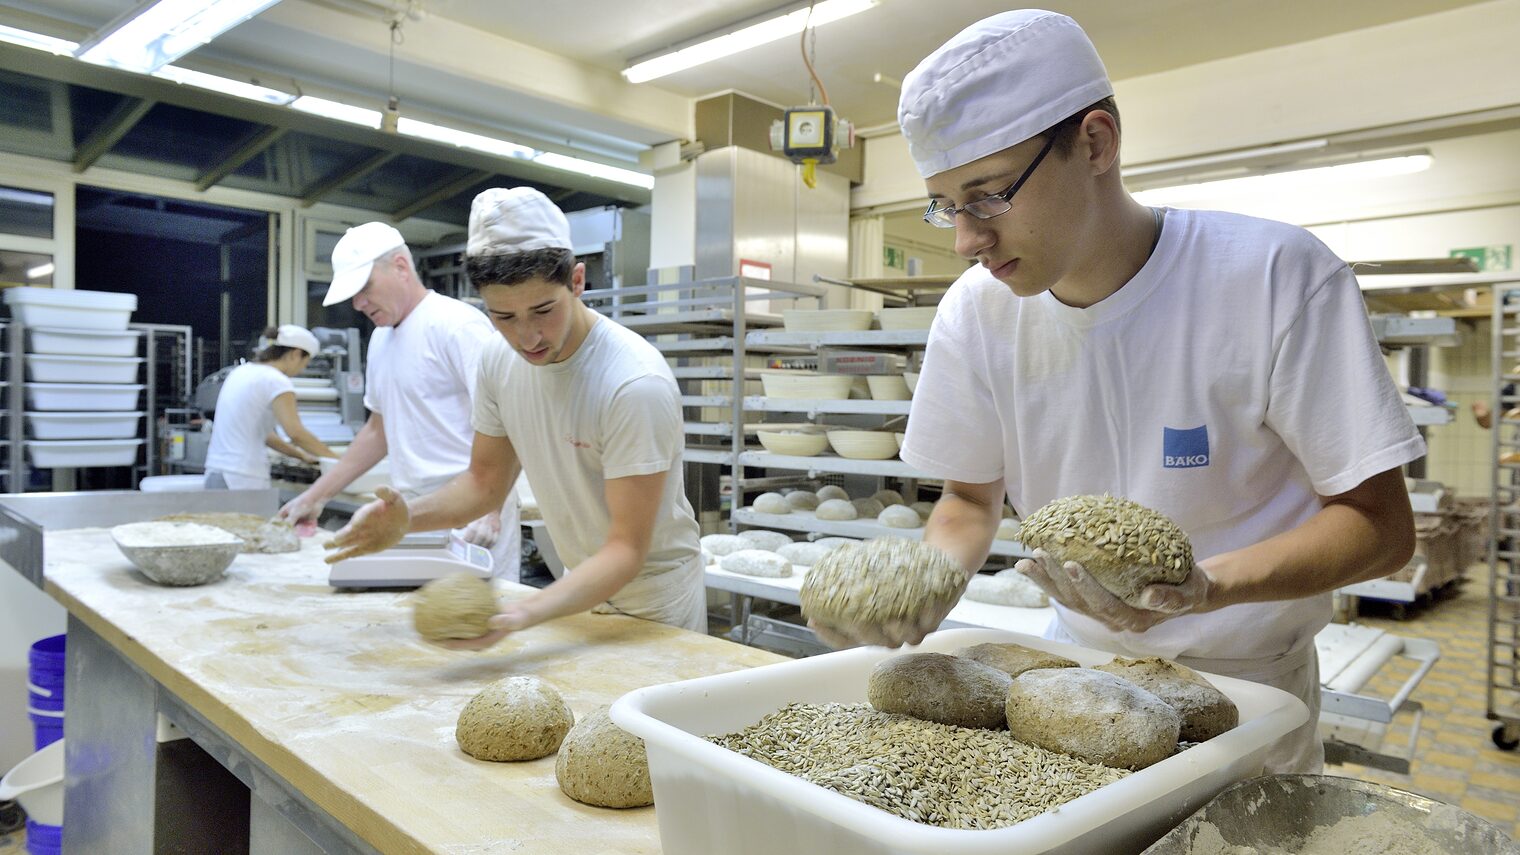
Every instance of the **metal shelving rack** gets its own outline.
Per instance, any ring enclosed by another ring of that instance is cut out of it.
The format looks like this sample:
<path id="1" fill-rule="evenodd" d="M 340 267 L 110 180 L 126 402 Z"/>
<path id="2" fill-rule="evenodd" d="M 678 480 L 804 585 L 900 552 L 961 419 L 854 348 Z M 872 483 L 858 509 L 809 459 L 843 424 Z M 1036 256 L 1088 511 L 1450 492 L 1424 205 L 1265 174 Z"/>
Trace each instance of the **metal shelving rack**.
<path id="1" fill-rule="evenodd" d="M 1505 389 L 1520 383 L 1520 375 L 1508 369 L 1520 361 L 1520 278 L 1494 283 L 1492 322 L 1492 397 L 1495 420 L 1491 434 L 1492 467 L 1491 500 L 1490 589 L 1488 617 L 1487 683 L 1487 718 L 1499 722 L 1492 734 L 1495 744 L 1506 751 L 1520 746 L 1520 417 L 1510 417 L 1509 410 L 1520 406 L 1520 389 Z"/>

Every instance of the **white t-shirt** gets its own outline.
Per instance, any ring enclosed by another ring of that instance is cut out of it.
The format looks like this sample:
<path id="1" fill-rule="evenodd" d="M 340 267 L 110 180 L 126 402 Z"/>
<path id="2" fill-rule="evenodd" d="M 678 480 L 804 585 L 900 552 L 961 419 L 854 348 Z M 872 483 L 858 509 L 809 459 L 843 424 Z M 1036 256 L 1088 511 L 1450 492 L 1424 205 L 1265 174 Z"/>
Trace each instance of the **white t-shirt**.
<path id="1" fill-rule="evenodd" d="M 694 561 L 699 553 L 699 529 L 685 493 L 682 460 L 684 438 L 679 389 L 663 356 L 642 337 L 613 322 L 597 318 L 583 343 L 567 361 L 539 367 L 517 358 L 505 340 L 494 341 L 483 355 L 474 411 L 474 429 L 484 435 L 508 437 L 521 462 L 554 545 L 567 568 L 574 568 L 602 548 L 612 521 L 603 490 L 606 480 L 665 472 L 665 481 L 642 579 L 674 571 Z"/>
<path id="2" fill-rule="evenodd" d="M 366 372 L 365 407 L 382 415 L 393 487 L 406 495 L 421 495 L 434 491 L 467 468 L 472 444 L 471 405 L 482 350 L 499 337 L 483 312 L 460 301 L 430 291 L 397 326 L 376 328 L 370 339 Z"/>
<path id="3" fill-rule="evenodd" d="M 967 270 L 940 303 L 913 403 L 902 459 L 930 475 L 967 482 L 1003 481 L 1014 508 L 1024 515 L 1061 496 L 1109 492 L 1160 510 L 1182 525 L 1199 561 L 1286 532 L 1320 511 L 1318 496 L 1344 493 L 1374 475 L 1423 456 L 1424 447 L 1381 356 L 1355 279 L 1346 264 L 1302 228 L 1225 213 L 1170 210 L 1156 251 L 1138 273 L 1114 295 L 1084 310 L 1064 305 L 1048 292 L 1022 300 L 980 266 Z M 1056 606 L 1061 627 L 1084 644 L 1130 655 L 1236 660 L 1277 658 L 1309 643 L 1331 614 L 1331 597 L 1326 594 L 1297 600 L 1243 605 L 1168 620 L 1143 634 L 1110 632 L 1095 620 Z"/>
<path id="4" fill-rule="evenodd" d="M 229 373 L 217 397 L 212 434 L 205 464 L 207 470 L 269 480 L 270 470 L 266 449 L 266 438 L 275 428 L 277 422 L 271 404 L 281 394 L 295 392 L 291 379 L 271 364 L 245 363 Z"/>

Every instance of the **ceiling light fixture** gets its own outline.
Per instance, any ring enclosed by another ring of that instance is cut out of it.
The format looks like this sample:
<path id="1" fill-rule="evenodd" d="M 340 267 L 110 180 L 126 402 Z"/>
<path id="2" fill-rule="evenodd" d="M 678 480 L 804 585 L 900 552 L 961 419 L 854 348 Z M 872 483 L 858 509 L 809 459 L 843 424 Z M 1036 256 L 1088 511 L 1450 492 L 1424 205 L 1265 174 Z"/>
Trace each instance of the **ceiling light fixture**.
<path id="1" fill-rule="evenodd" d="M 7 26 L 0 26 L 0 42 L 8 43 L 39 50 L 59 55 L 72 55 L 78 47 L 77 43 Z"/>
<path id="2" fill-rule="evenodd" d="M 724 33 L 700 38 L 681 48 L 635 61 L 621 73 L 630 83 L 641 83 L 681 71 L 758 46 L 801 33 L 806 26 L 818 27 L 865 11 L 877 5 L 880 0 L 824 0 L 811 6 L 811 25 L 808 21 L 810 3 L 795 4 L 770 13 L 752 23 Z"/>
<path id="3" fill-rule="evenodd" d="M 651 175 L 552 152 L 539 152 L 532 160 L 536 163 L 555 169 L 583 174 L 588 176 L 640 187 L 652 190 L 654 179 Z"/>
<path id="4" fill-rule="evenodd" d="M 286 92 L 241 81 L 170 65 L 165 66 L 154 72 L 153 76 L 185 85 L 279 106 L 290 104 L 297 96 Z"/>
<path id="5" fill-rule="evenodd" d="M 511 158 L 530 159 L 537 153 L 533 148 L 477 134 L 413 119 L 403 116 L 398 119 L 397 133 Z"/>
<path id="6" fill-rule="evenodd" d="M 1252 175 L 1153 188 L 1135 193 L 1133 198 L 1145 205 L 1170 205 L 1207 199 L 1253 197 L 1316 190 L 1332 183 L 1340 183 L 1411 174 L 1430 169 L 1434 158 L 1426 151 L 1342 163 L 1317 166 L 1306 166 Z"/>
<path id="7" fill-rule="evenodd" d="M 380 111 L 350 105 L 317 97 L 303 95 L 291 102 L 289 106 L 300 111 L 328 118 L 373 128 L 379 128 L 381 117 Z"/>
<path id="8" fill-rule="evenodd" d="M 26 279 L 36 279 L 51 275 L 55 272 L 55 264 L 51 261 L 28 269 L 26 269 Z"/>
<path id="9" fill-rule="evenodd" d="M 150 0 L 118 19 L 82 46 L 76 56 L 84 61 L 142 73 L 151 73 L 181 57 L 275 4 L 276 0 Z"/>

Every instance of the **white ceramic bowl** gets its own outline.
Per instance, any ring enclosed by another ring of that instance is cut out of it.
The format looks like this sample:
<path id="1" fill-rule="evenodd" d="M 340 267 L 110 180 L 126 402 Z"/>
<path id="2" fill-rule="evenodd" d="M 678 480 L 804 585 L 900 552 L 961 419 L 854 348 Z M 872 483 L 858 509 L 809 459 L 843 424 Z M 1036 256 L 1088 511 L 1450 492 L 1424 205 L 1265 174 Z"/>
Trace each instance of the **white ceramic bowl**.
<path id="1" fill-rule="evenodd" d="M 762 446 L 768 451 L 775 454 L 794 456 L 814 456 L 821 453 L 828 448 L 828 437 L 823 433 L 807 433 L 795 431 L 760 431 L 756 433 Z"/>
<path id="2" fill-rule="evenodd" d="M 903 377 L 909 391 L 910 396 L 916 392 L 916 387 L 920 376 L 919 372 L 904 372 Z"/>
<path id="3" fill-rule="evenodd" d="M 761 378 L 764 394 L 768 397 L 792 399 L 847 399 L 850 395 L 853 378 L 846 375 L 820 375 L 808 373 L 762 372 Z"/>
<path id="4" fill-rule="evenodd" d="M 870 329 L 873 319 L 873 312 L 869 310 L 859 310 L 837 309 L 832 310 L 816 309 L 784 310 L 782 314 L 784 329 L 789 332 L 811 332 L 856 331 Z"/>
<path id="5" fill-rule="evenodd" d="M 883 431 L 859 430 L 832 430 L 827 433 L 828 442 L 841 457 L 852 459 L 883 460 L 895 457 L 898 451 L 897 443 L 892 433 Z"/>
<path id="6" fill-rule="evenodd" d="M 150 579 L 158 584 L 170 586 L 191 586 L 205 584 L 220 578 L 239 553 L 244 544 L 243 540 L 221 529 L 192 523 L 147 522 L 118 525 L 111 530 L 113 540 L 124 555 Z M 204 533 L 204 539 L 198 542 L 195 537 Z"/>
<path id="7" fill-rule="evenodd" d="M 885 308 L 879 311 L 879 323 L 882 330 L 898 331 L 913 330 L 925 330 L 930 328 L 938 307 Z"/>
<path id="8" fill-rule="evenodd" d="M 906 381 L 902 375 L 869 375 L 867 379 L 869 391 L 872 399 L 884 401 L 896 401 L 907 400 L 912 396 Z"/>

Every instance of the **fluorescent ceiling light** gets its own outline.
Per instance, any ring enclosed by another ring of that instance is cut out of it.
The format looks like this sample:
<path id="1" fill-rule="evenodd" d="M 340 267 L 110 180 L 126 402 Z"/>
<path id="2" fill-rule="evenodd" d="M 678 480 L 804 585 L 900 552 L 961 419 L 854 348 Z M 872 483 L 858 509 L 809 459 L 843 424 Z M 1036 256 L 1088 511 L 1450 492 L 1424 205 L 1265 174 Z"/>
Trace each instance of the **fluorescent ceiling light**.
<path id="1" fill-rule="evenodd" d="M 523 159 L 532 159 L 537 152 L 533 148 L 489 137 L 404 117 L 398 119 L 397 131 L 401 134 L 502 156 Z"/>
<path id="2" fill-rule="evenodd" d="M 584 174 L 589 176 L 649 189 L 653 187 L 654 180 L 652 175 L 551 152 L 542 152 L 533 158 L 534 162 L 556 169 Z"/>
<path id="3" fill-rule="evenodd" d="M 637 62 L 621 72 L 631 83 L 642 83 L 787 37 L 799 34 L 808 24 L 809 7 L 804 7 L 780 14 L 730 32 L 699 41 L 687 47 Z M 824 0 L 812 8 L 811 26 L 816 27 L 862 12 L 875 6 L 880 0 Z"/>
<path id="4" fill-rule="evenodd" d="M 277 105 L 287 105 L 298 96 L 281 91 L 241 81 L 170 65 L 155 71 L 153 76 L 186 85 L 256 101 Z"/>
<path id="5" fill-rule="evenodd" d="M 35 33 L 6 26 L 0 26 L 0 42 L 4 42 L 60 55 L 72 55 L 78 47 L 77 43 Z"/>
<path id="6" fill-rule="evenodd" d="M 279 0 L 158 0 L 150 5 L 139 6 L 135 13 L 88 43 L 78 57 L 84 61 L 144 73 L 151 73 L 179 58 L 275 4 Z"/>
<path id="7" fill-rule="evenodd" d="M 354 106 L 312 96 L 300 96 L 290 103 L 290 107 L 303 112 L 373 128 L 379 128 L 381 116 L 379 111 Z"/>
<path id="8" fill-rule="evenodd" d="M 1166 205 L 1198 200 L 1286 194 L 1298 192 L 1314 192 L 1332 183 L 1341 183 L 1410 174 L 1426 170 L 1433 164 L 1433 157 L 1427 153 L 1419 153 L 1323 166 L 1301 168 L 1248 176 L 1151 189 L 1135 193 L 1133 198 L 1145 205 Z"/>
<path id="9" fill-rule="evenodd" d="M 44 192 L 24 190 L 13 188 L 0 187 L 0 201 L 51 208 L 55 204 L 52 194 Z"/>
<path id="10" fill-rule="evenodd" d="M 26 270 L 26 279 L 36 279 L 51 275 L 55 269 L 55 264 L 52 262 L 48 262 L 41 265 Z"/>

